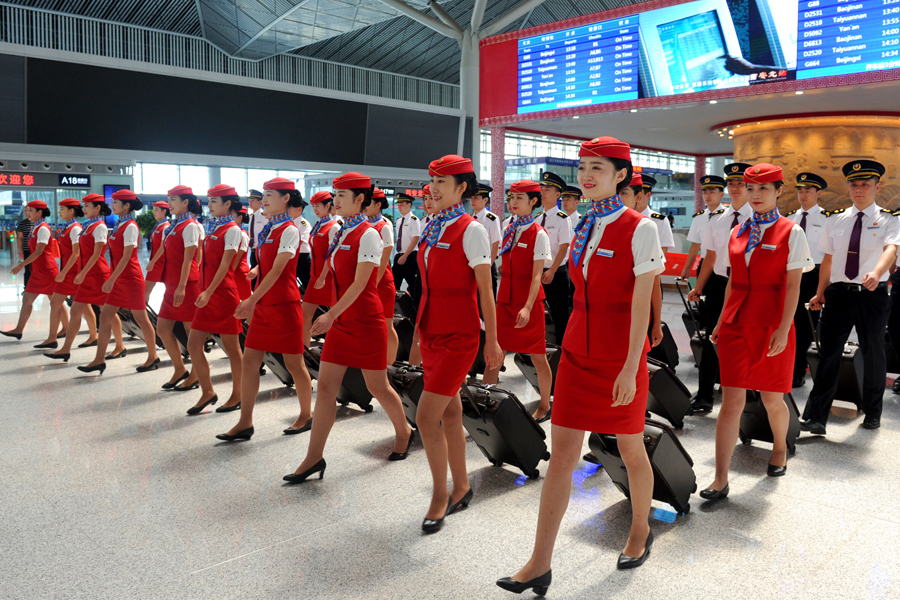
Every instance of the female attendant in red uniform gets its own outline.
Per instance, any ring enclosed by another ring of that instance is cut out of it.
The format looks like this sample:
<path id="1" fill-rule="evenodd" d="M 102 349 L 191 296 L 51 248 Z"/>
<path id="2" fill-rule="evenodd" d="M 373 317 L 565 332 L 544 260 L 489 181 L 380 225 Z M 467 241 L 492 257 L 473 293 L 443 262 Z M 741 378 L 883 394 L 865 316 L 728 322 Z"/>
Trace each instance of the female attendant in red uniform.
<path id="1" fill-rule="evenodd" d="M 59 217 L 63 221 L 57 230 L 57 241 L 60 251 L 60 272 L 57 276 L 53 296 L 51 296 L 51 319 L 54 319 L 53 306 L 64 307 L 64 303 L 67 297 L 73 297 L 77 291 L 78 286 L 74 284 L 74 280 L 81 268 L 78 244 L 82 227 L 76 218 L 85 216 L 80 201 L 73 198 L 67 198 L 59 202 Z M 84 311 L 84 318 L 88 326 L 89 337 L 87 341 L 78 346 L 87 347 L 97 345 L 97 321 L 93 310 Z M 56 344 L 54 339 L 47 348 L 57 348 Z M 64 325 L 68 327 L 68 319 Z M 66 314 L 60 311 L 59 315 Z M 50 330 L 54 329 L 53 323 Z"/>
<path id="2" fill-rule="evenodd" d="M 383 316 L 386 322 L 387 334 L 388 364 L 395 362 L 399 343 L 398 336 L 393 326 L 393 320 L 396 297 L 396 290 L 392 271 L 390 267 L 390 257 L 395 244 L 393 224 L 382 216 L 382 211 L 390 206 L 382 189 L 375 188 L 372 195 L 372 202 L 366 207 L 364 214 L 370 223 L 380 235 L 384 246 L 380 265 L 377 270 L 376 280 L 378 284 L 378 294 L 382 302 Z"/>
<path id="3" fill-rule="evenodd" d="M 138 373 L 155 370 L 160 362 L 156 352 L 156 333 L 146 311 L 146 303 L 144 295 L 144 281 L 137 250 L 140 243 L 140 231 L 132 213 L 142 208 L 143 202 L 130 190 L 120 190 L 113 194 L 112 211 L 119 219 L 108 241 L 113 270 L 101 288 L 108 295 L 100 313 L 100 328 L 96 355 L 94 360 L 86 366 L 78 366 L 79 371 L 88 373 L 98 371 L 101 375 L 106 369 L 106 360 L 124 357 L 127 351 L 121 342 L 121 323 L 118 313 L 120 308 L 130 310 L 136 323 L 140 326 L 148 351 L 148 357 L 144 364 L 137 368 Z M 109 356 L 105 356 L 111 330 L 117 331 L 117 348 Z"/>
<path id="4" fill-rule="evenodd" d="M 572 473 L 580 458 L 585 431 L 614 434 L 627 470 L 633 514 L 629 540 L 616 565 L 620 569 L 635 568 L 645 561 L 653 542 L 648 521 L 653 489 L 653 474 L 643 441 L 649 378 L 645 359 L 650 347 L 646 335 L 650 313 L 650 296 L 656 274 L 665 267 L 656 225 L 622 204 L 617 192 L 631 184 L 632 174 L 629 145 L 610 137 L 600 137 L 581 144 L 578 182 L 592 206 L 579 223 L 569 253 L 570 274 L 575 286 L 574 309 L 562 346 L 562 355 L 557 376 L 552 424 L 552 454 L 543 487 L 534 549 L 530 560 L 514 577 L 498 580 L 500 588 L 519 593 L 530 588 L 542 596 L 551 583 L 551 559 L 556 537 L 568 504 Z"/>
<path id="5" fill-rule="evenodd" d="M 7 337 L 13 337 L 20 341 L 26 324 L 32 313 L 34 300 L 42 294 L 52 297 L 56 284 L 55 280 L 59 271 L 52 249 L 53 236 L 51 226 L 44 220 L 52 214 L 45 202 L 38 200 L 27 203 L 25 211 L 26 216 L 32 223 L 32 229 L 27 241 L 31 255 L 11 269 L 11 274 L 15 275 L 22 271 L 26 266 L 31 265 L 31 275 L 23 293 L 23 302 L 16 327 L 8 332 L 0 332 Z M 51 329 L 48 334 L 48 340 L 34 347 L 39 348 L 55 348 L 58 322 L 54 323 L 51 316 Z M 51 315 L 53 309 L 51 300 Z"/>
<path id="6" fill-rule="evenodd" d="M 549 421 L 551 414 L 552 373 L 546 354 L 546 330 L 544 314 L 544 292 L 541 284 L 544 262 L 551 257 L 549 236 L 545 230 L 534 222 L 533 209 L 541 204 L 540 185 L 535 181 L 523 180 L 513 184 L 511 188 L 512 198 L 510 202 L 511 213 L 518 217 L 504 232 L 500 254 L 502 258 L 502 272 L 497 303 L 497 327 L 498 343 L 504 352 L 517 352 L 530 354 L 537 372 L 541 401 L 533 417 L 539 422 Z M 483 384 L 496 384 L 500 373 L 498 368 L 485 371 Z"/>
<path id="7" fill-rule="evenodd" d="M 240 199 L 233 187 L 221 183 L 207 191 L 210 219 L 207 224 L 207 234 L 202 242 L 201 285 L 202 290 L 195 303 L 196 307 L 188 343 L 188 349 L 203 392 L 198 403 L 186 412 L 190 415 L 199 414 L 206 406 L 216 404 L 218 398 L 211 379 L 209 366 L 204 348 L 209 333 L 219 334 L 231 368 L 233 385 L 231 396 L 224 406 L 231 409 L 241 403 L 242 354 L 239 335 L 243 330 L 242 323 L 233 315 L 240 302 L 231 266 L 242 241 L 241 230 L 232 217 L 232 209 L 240 206 Z"/>
<path id="8" fill-rule="evenodd" d="M 89 194 L 82 199 L 83 211 L 87 219 L 79 236 L 79 260 L 81 267 L 73 282 L 78 287 L 74 295 L 69 324 L 63 346 L 54 353 L 44 353 L 48 357 L 68 361 L 72 344 L 77 334 L 82 316 L 87 308 L 88 312 L 93 312 L 91 306 L 102 306 L 106 301 L 108 293 L 103 291 L 103 286 L 109 276 L 110 270 L 105 257 L 108 234 L 105 218 L 112 212 L 104 197 L 98 194 Z M 113 326 L 117 349 L 124 349 L 121 330 L 121 323 L 116 316 L 114 322 L 119 324 L 118 328 Z M 95 345 L 90 343 L 78 345 L 82 347 Z"/>
<path id="9" fill-rule="evenodd" d="M 395 445 L 387 460 L 394 461 L 406 459 L 413 439 L 413 432 L 406 422 L 400 398 L 387 380 L 387 331 L 384 323 L 382 305 L 377 289 L 377 265 L 382 264 L 383 243 L 376 229 L 366 220 L 365 211 L 373 201 L 370 177 L 354 172 L 338 176 L 333 183 L 335 191 L 334 204 L 337 214 L 345 219 L 328 250 L 328 270 L 332 272 L 337 300 L 330 310 L 315 321 L 312 330 L 313 335 L 327 333 L 322 351 L 314 419 L 307 455 L 295 472 L 284 477 L 285 482 L 300 483 L 318 472 L 323 478 L 326 465 L 323 455 L 325 446 L 336 417 L 336 398 L 347 367 L 360 368 L 369 391 L 385 410 L 395 429 Z M 323 271 L 314 285 L 322 289 L 327 279 L 327 271 Z"/>
<path id="10" fill-rule="evenodd" d="M 162 282 L 166 287 L 157 325 L 158 333 L 173 364 L 174 372 L 172 378 L 161 388 L 185 391 L 199 387 L 196 375 L 185 368 L 178 342 L 173 332 L 175 322 L 181 321 L 188 336 L 196 307 L 195 302 L 200 292 L 198 260 L 197 253 L 202 231 L 200 224 L 193 217 L 200 212 L 200 204 L 190 187 L 177 186 L 167 192 L 170 213 L 176 217 L 174 222 L 164 233 L 163 244 L 148 264 L 147 270 L 152 272 L 160 260 L 164 261 Z M 177 385 L 186 379 L 184 385 Z"/>
<path id="11" fill-rule="evenodd" d="M 241 410 L 239 422 L 227 432 L 215 436 L 222 441 L 249 440 L 253 434 L 253 412 L 259 388 L 260 375 L 259 371 L 265 352 L 282 354 L 285 365 L 293 377 L 300 406 L 300 414 L 296 420 L 284 433 L 289 435 L 308 431 L 312 426 L 311 394 L 311 380 L 303 358 L 303 318 L 300 292 L 296 278 L 296 254 L 300 244 L 300 233 L 287 211 L 289 207 L 302 205 L 303 199 L 292 180 L 276 178 L 265 183 L 262 205 L 268 220 L 258 235 L 257 252 L 258 266 L 250 270 L 250 278 L 259 282 L 250 297 L 239 304 L 234 316 L 239 319 L 248 319 L 249 325 L 242 362 L 241 391 Z"/>
<path id="12" fill-rule="evenodd" d="M 156 256 L 162 246 L 166 231 L 172 224 L 167 220 L 171 215 L 167 201 L 158 201 L 153 204 L 153 214 L 157 222 L 152 231 L 150 236 L 151 244 L 150 254 L 151 258 Z M 157 283 L 162 281 L 165 263 L 164 258 L 156 261 L 154 268 L 147 271 L 145 278 L 145 301 L 148 302 L 153 289 Z"/>
<path id="13" fill-rule="evenodd" d="M 434 488 L 431 502 L 422 525 L 424 532 L 432 533 L 440 530 L 446 515 L 470 503 L 472 495 L 466 470 L 465 449 L 465 434 L 462 424 L 462 407 L 459 391 L 478 353 L 481 325 L 478 309 L 478 293 L 480 298 L 485 330 L 484 354 L 488 369 L 498 369 L 504 358 L 497 342 L 496 317 L 490 268 L 491 254 L 487 230 L 463 209 L 464 200 L 477 193 L 478 185 L 470 160 L 451 154 L 429 164 L 430 192 L 437 213 L 421 235 L 417 258 L 422 288 L 422 295 L 417 315 L 420 348 L 424 373 L 424 389 L 418 406 L 417 419 L 432 474 Z M 447 484 L 448 462 L 453 482 L 453 494 L 449 492 Z"/>
<path id="14" fill-rule="evenodd" d="M 232 210 L 231 213 L 235 222 L 239 227 L 242 239 L 241 244 L 235 255 L 232 266 L 233 277 L 239 298 L 243 301 L 250 297 L 252 292 L 250 279 L 248 278 L 250 270 L 247 253 L 249 249 L 249 235 L 243 228 L 243 224 L 247 216 L 247 208 L 239 203 L 231 203 Z M 220 412 L 219 408 L 216 412 Z"/>
<path id="15" fill-rule="evenodd" d="M 725 264 L 732 270 L 725 294 L 725 306 L 710 339 L 718 346 L 719 354 L 729 358 L 721 363 L 721 382 L 723 390 L 723 404 L 717 420 L 716 435 L 716 474 L 712 485 L 699 493 L 704 499 L 719 500 L 727 497 L 729 468 L 746 400 L 746 389 L 760 390 L 774 438 L 772 457 L 768 466 L 768 476 L 781 477 L 786 471 L 789 413 L 783 394 L 791 392 L 795 349 L 794 311 L 797 305 L 802 273 L 814 268 L 803 230 L 798 224 L 780 215 L 777 210 L 777 200 L 783 189 L 783 176 L 781 167 L 763 163 L 746 169 L 743 179 L 754 214 L 731 232 Z"/>
<path id="16" fill-rule="evenodd" d="M 336 301 L 336 295 L 331 272 L 326 267 L 328 249 L 339 230 L 340 226 L 330 213 L 333 206 L 333 196 L 331 192 L 321 191 L 313 195 L 310 202 L 314 212 L 318 219 L 310 234 L 311 258 L 311 268 L 310 283 L 306 290 L 303 300 L 303 314 L 304 318 L 303 333 L 304 346 L 308 348 L 311 340 L 311 330 L 315 313 L 319 306 L 332 307 Z M 316 284 L 324 269 L 325 281 L 323 287 L 317 287 Z"/>

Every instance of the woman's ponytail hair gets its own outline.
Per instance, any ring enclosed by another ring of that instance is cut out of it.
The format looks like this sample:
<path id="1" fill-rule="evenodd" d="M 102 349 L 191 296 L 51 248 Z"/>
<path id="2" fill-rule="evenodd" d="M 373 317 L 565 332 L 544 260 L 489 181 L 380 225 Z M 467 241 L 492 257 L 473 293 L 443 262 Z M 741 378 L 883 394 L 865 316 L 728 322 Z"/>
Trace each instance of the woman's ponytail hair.
<path id="1" fill-rule="evenodd" d="M 202 216 L 202 207 L 196 195 L 192 194 L 184 194 L 179 196 L 183 200 L 187 200 L 188 204 L 188 211 L 197 216 Z"/>
<path id="2" fill-rule="evenodd" d="M 74 212 L 77 218 L 78 217 L 84 217 L 83 207 L 79 205 L 80 206 L 74 206 L 70 207 Z"/>
<path id="3" fill-rule="evenodd" d="M 227 196 L 222 196 L 221 199 L 222 203 L 228 208 L 229 212 L 235 212 L 239 210 L 242 206 L 240 200 L 240 196 L 236 195 L 231 195 Z"/>
<path id="4" fill-rule="evenodd" d="M 295 190 L 285 190 L 285 192 L 289 197 L 287 205 L 289 207 L 300 208 L 304 208 L 307 204 L 298 190 L 294 189 Z"/>
<path id="5" fill-rule="evenodd" d="M 372 202 L 373 200 L 372 196 L 374 192 L 375 186 L 373 185 L 368 188 L 357 188 L 351 189 L 354 196 L 354 201 L 357 196 L 361 194 L 364 196 L 364 200 L 361 206 L 361 211 L 365 210 Z"/>
<path id="6" fill-rule="evenodd" d="M 456 174 L 452 175 L 457 185 L 460 184 L 465 183 L 466 187 L 462 194 L 462 199 L 465 200 L 470 198 L 476 194 L 478 190 L 478 180 L 474 173 L 464 173 L 462 174 Z"/>
<path id="7" fill-rule="evenodd" d="M 613 165 L 616 172 L 625 169 L 626 171 L 626 175 L 624 179 L 617 184 L 616 193 L 618 194 L 625 189 L 630 186 L 634 174 L 632 162 L 624 159 L 616 158 L 607 158 Z M 634 190 L 637 193 L 641 190 Z"/>

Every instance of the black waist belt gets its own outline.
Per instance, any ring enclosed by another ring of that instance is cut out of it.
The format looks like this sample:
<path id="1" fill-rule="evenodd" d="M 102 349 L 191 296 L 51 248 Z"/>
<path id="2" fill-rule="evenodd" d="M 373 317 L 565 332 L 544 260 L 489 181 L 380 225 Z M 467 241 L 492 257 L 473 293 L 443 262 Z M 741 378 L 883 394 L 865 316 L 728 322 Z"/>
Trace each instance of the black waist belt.
<path id="1" fill-rule="evenodd" d="M 849 291 L 857 292 L 870 291 L 861 284 L 850 283 L 846 282 L 839 282 L 834 284 L 836 286 L 841 289 Z M 877 290 L 887 288 L 887 282 L 880 282 L 875 289 Z"/>

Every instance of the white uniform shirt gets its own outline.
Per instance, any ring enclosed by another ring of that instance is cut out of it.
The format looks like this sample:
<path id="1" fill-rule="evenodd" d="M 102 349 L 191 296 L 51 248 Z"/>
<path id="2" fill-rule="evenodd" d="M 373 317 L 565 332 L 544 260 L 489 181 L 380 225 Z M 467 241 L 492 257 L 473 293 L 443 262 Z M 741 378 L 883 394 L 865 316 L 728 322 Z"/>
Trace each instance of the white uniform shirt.
<path id="1" fill-rule="evenodd" d="M 282 234 L 278 251 L 278 254 L 284 253 L 288 253 L 293 257 L 297 252 L 300 245 L 300 231 L 295 227 L 288 227 Z M 288 220 L 276 225 L 270 230 L 264 244 L 273 238 L 272 237 L 277 229 L 285 226 L 292 221 Z"/>
<path id="2" fill-rule="evenodd" d="M 246 231 L 241 228 L 240 233 L 242 240 L 240 246 L 240 251 L 245 253 L 248 251 L 249 247 L 250 240 L 249 235 Z"/>
<path id="3" fill-rule="evenodd" d="M 52 234 L 51 230 L 47 227 L 39 227 L 35 234 L 36 240 L 36 244 L 48 244 L 52 238 Z"/>
<path id="4" fill-rule="evenodd" d="M 137 247 L 140 234 L 138 225 L 133 219 L 124 226 L 124 227 L 119 228 L 115 235 L 121 235 L 123 240 L 123 247 Z"/>
<path id="5" fill-rule="evenodd" d="M 841 212 L 834 212 L 826 219 L 818 249 L 822 252 L 833 256 L 830 279 L 832 283 L 843 282 L 861 284 L 865 275 L 874 269 L 886 245 L 900 244 L 900 224 L 897 217 L 881 209 L 874 203 L 862 211 L 853 206 Z M 859 271 L 856 277 L 851 280 L 845 274 L 846 260 L 853 228 L 860 212 L 864 212 L 860 242 Z M 886 272 L 881 277 L 880 281 L 886 281 L 890 275 Z"/>
<path id="6" fill-rule="evenodd" d="M 405 215 L 400 215 L 397 226 L 396 251 L 401 254 L 405 253 L 414 237 L 420 237 L 422 232 L 422 222 L 411 212 Z M 415 252 L 416 248 L 411 250 Z"/>
<path id="7" fill-rule="evenodd" d="M 700 258 L 705 258 L 706 250 L 702 245 L 705 231 L 709 223 L 715 218 L 714 213 L 720 210 L 725 211 L 719 207 L 716 207 L 715 212 L 707 208 L 693 216 L 690 229 L 687 236 L 687 240 L 692 243 L 702 244 L 699 254 Z"/>
<path id="8" fill-rule="evenodd" d="M 487 231 L 478 221 L 473 220 L 467 227 L 463 235 L 463 248 L 467 258 L 469 266 L 473 268 L 479 265 L 491 265 L 491 248 Z M 438 237 L 439 242 L 447 227 L 454 223 L 461 217 L 456 217 L 440 224 L 440 231 Z M 426 245 L 425 248 L 424 260 L 427 267 L 429 253 L 436 249 L 439 251 L 442 250 L 436 246 L 433 248 Z"/>
<path id="9" fill-rule="evenodd" d="M 486 207 L 472 216 L 480 223 L 484 226 L 488 234 L 489 242 L 492 247 L 494 243 L 502 244 L 501 220 L 493 213 L 491 213 Z"/>
<path id="10" fill-rule="evenodd" d="M 534 250 L 534 261 L 541 260 L 545 261 L 551 257 L 549 236 L 545 230 L 540 230 L 535 237 Z M 514 239 L 514 246 L 519 243 L 519 240 L 523 232 L 535 224 L 533 222 L 524 227 L 517 227 Z"/>
<path id="11" fill-rule="evenodd" d="M 821 264 L 824 255 L 818 248 L 825 225 L 826 219 L 826 215 L 819 205 L 815 205 L 808 211 L 806 222 L 806 229 L 805 233 L 811 256 L 816 265 Z M 786 217 L 799 224 L 805 211 L 801 208 L 786 216 Z"/>
<path id="12" fill-rule="evenodd" d="M 383 219 L 384 225 L 381 231 L 381 237 L 383 245 L 382 251 L 385 248 L 394 248 L 394 229 L 392 223 L 387 219 Z"/>
<path id="13" fill-rule="evenodd" d="M 258 244 L 258 236 L 268 222 L 268 220 L 264 213 L 262 205 L 258 210 L 251 213 L 248 221 L 252 235 L 250 235 L 251 241 L 251 248 L 255 249 Z"/>
<path id="14" fill-rule="evenodd" d="M 243 240 L 243 232 L 237 227 L 231 227 L 226 230 L 224 237 L 224 251 L 232 250 L 236 251 L 241 247 Z"/>
<path id="15" fill-rule="evenodd" d="M 382 238 L 374 228 L 375 227 L 371 227 L 363 233 L 360 239 L 357 263 L 369 262 L 375 264 L 376 266 L 381 264 L 381 259 L 384 246 Z M 343 243 L 349 234 L 362 224 L 361 223 L 349 229 L 344 229 L 341 233 L 340 241 L 338 246 L 332 254 L 330 260 L 331 268 L 334 269 L 334 259 L 338 252 L 350 250 L 352 246 Z M 338 229 L 333 227 L 332 230 Z"/>
<path id="16" fill-rule="evenodd" d="M 635 276 L 650 272 L 657 274 L 662 273 L 665 269 L 665 259 L 659 239 L 657 227 L 648 219 L 641 219 L 635 229 L 632 240 L 633 270 Z M 605 217 L 596 218 L 582 255 L 584 278 L 588 277 L 588 265 L 595 255 L 604 249 L 602 238 L 607 225 L 617 220 L 625 212 L 624 207 Z M 595 260 L 603 260 L 604 256 L 600 256 Z"/>
<path id="17" fill-rule="evenodd" d="M 574 235 L 575 228 L 580 220 L 582 216 L 577 210 L 570 215 L 569 216 L 570 225 L 572 232 L 572 238 L 574 241 L 575 233 Z"/>
<path id="18" fill-rule="evenodd" d="M 751 216 L 753 211 L 748 201 L 738 212 L 729 206 L 723 213 L 714 216 L 707 226 L 701 248 L 715 252 L 717 257 L 714 267 L 714 273 L 723 277 L 728 277 L 728 273 L 723 256 L 728 250 L 728 242 L 730 238 L 735 211 L 738 215 L 738 225 Z"/>
<path id="19" fill-rule="evenodd" d="M 293 220 L 300 234 L 300 244 L 298 249 L 298 253 L 305 253 L 309 254 L 311 252 L 310 241 L 310 235 L 312 228 L 312 226 L 302 215 Z"/>
<path id="20" fill-rule="evenodd" d="M 101 221 L 94 229 L 92 233 L 93 238 L 95 243 L 106 243 L 108 236 L 108 229 L 105 223 Z"/>
<path id="21" fill-rule="evenodd" d="M 535 218 L 535 221 L 545 229 L 549 235 L 550 239 L 551 251 L 552 258 L 547 260 L 544 268 L 550 268 L 558 253 L 560 245 L 566 244 L 570 244 L 573 238 L 572 228 L 567 214 L 554 207 L 548 211 L 544 211 Z M 560 266 L 567 264 L 568 258 L 568 252 L 560 263 Z"/>
<path id="22" fill-rule="evenodd" d="M 80 234 L 82 230 L 82 226 L 80 224 L 76 223 L 71 229 L 69 233 L 69 237 L 71 244 L 72 242 L 73 247 L 78 244 L 78 239 Z"/>
<path id="23" fill-rule="evenodd" d="M 202 229 L 201 225 L 195 221 L 190 221 L 183 230 L 182 235 L 184 242 L 184 247 L 187 248 L 195 246 L 198 246 L 200 239 L 201 239 Z"/>
<path id="24" fill-rule="evenodd" d="M 661 214 L 651 210 L 649 206 L 640 214 L 649 218 L 657 225 L 661 247 L 665 248 L 674 249 L 675 245 L 674 236 L 668 218 Z"/>
<path id="25" fill-rule="evenodd" d="M 786 271 L 798 269 L 802 269 L 804 273 L 811 271 L 815 268 L 815 264 L 812 259 L 806 238 L 802 230 L 799 225 L 795 224 L 792 228 L 788 239 L 789 251 L 786 267 Z M 750 251 L 745 253 L 745 264 L 749 266 L 750 261 L 753 254 L 758 251 L 765 252 L 770 251 L 761 243 Z M 726 267 L 731 267 L 730 252 L 726 251 L 723 257 L 723 261 Z M 764 236 L 766 230 L 774 224 L 774 222 L 761 224 L 761 230 Z"/>

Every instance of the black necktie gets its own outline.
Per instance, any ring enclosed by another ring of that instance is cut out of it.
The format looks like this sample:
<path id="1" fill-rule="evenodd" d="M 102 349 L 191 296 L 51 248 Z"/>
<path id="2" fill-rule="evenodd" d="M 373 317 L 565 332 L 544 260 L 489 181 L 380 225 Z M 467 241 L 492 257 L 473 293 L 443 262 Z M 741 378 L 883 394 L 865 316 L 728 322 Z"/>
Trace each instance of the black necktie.
<path id="1" fill-rule="evenodd" d="M 255 224 L 256 214 L 255 212 L 251 214 L 250 229 L 250 234 L 251 246 L 255 247 L 256 245 Z"/>
<path id="2" fill-rule="evenodd" d="M 397 247 L 398 251 L 403 251 L 402 244 L 402 230 L 405 220 L 405 216 L 401 218 L 401 220 L 398 229 Z"/>
<path id="3" fill-rule="evenodd" d="M 808 211 L 804 211 L 802 214 L 801 220 L 799 224 L 803 231 L 806 232 L 807 220 Z"/>
<path id="4" fill-rule="evenodd" d="M 734 211 L 734 215 L 733 220 L 731 225 L 731 229 L 739 225 L 739 213 Z"/>
<path id="5" fill-rule="evenodd" d="M 865 213 L 859 212 L 851 234 L 845 268 L 845 274 L 848 279 L 855 279 L 859 273 L 859 255 L 862 230 L 862 219 Z"/>
<path id="6" fill-rule="evenodd" d="M 541 227 L 544 227 L 546 222 L 547 214 L 548 213 L 544 212 L 542 218 L 541 223 Z"/>

